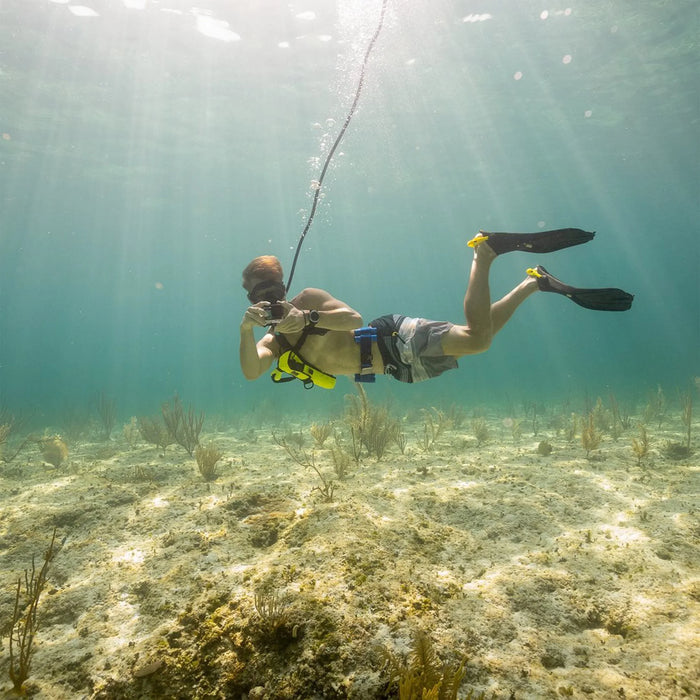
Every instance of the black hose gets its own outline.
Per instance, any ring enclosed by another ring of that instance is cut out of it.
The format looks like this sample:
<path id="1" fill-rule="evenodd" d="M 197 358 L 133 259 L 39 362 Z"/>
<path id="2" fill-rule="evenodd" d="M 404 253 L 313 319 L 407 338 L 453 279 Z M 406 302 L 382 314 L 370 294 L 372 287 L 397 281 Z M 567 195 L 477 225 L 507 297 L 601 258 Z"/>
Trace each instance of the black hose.
<path id="1" fill-rule="evenodd" d="M 358 104 L 364 80 L 366 67 L 372 50 L 382 28 L 385 16 L 385 12 L 388 0 L 383 0 L 379 22 L 376 30 L 368 46 L 361 68 L 360 77 L 354 99 L 343 125 L 325 160 L 316 188 L 309 217 L 298 242 L 286 286 L 286 292 L 290 289 L 295 269 L 304 239 L 311 226 L 317 207 L 323 181 L 331 160 L 353 117 Z"/>

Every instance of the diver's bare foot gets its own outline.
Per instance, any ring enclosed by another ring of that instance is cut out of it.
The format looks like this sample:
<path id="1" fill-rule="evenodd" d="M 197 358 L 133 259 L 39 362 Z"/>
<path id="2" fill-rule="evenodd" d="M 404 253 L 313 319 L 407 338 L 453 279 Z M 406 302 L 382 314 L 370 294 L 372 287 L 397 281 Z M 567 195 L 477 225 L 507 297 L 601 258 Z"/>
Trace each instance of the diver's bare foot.
<path id="1" fill-rule="evenodd" d="M 525 280 L 521 283 L 523 287 L 530 291 L 536 291 L 540 289 L 538 283 L 537 278 L 528 275 Z"/>
<path id="2" fill-rule="evenodd" d="M 489 236 L 484 232 L 480 230 L 476 236 L 467 243 L 468 246 L 474 249 L 474 257 L 482 262 L 491 262 L 497 257 L 497 253 L 493 249 L 488 243 Z"/>
<path id="3" fill-rule="evenodd" d="M 474 257 L 482 262 L 491 262 L 498 256 L 489 245 L 487 241 L 483 241 L 474 247 Z"/>

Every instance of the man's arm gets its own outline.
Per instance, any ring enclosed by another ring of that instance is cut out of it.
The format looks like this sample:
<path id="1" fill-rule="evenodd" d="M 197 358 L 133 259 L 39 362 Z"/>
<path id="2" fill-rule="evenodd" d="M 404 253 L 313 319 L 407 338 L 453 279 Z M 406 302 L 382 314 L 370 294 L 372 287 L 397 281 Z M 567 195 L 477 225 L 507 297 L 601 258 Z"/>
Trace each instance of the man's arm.
<path id="1" fill-rule="evenodd" d="M 282 302 L 286 312 L 284 319 L 277 326 L 278 332 L 296 332 L 302 330 L 308 322 L 308 311 L 315 310 L 319 312 L 319 322 L 315 325 L 319 328 L 339 331 L 352 330 L 362 327 L 363 323 L 362 316 L 356 311 L 343 302 L 335 298 L 323 289 L 308 288 L 303 290 L 289 302 Z"/>
<path id="2" fill-rule="evenodd" d="M 240 327 L 240 345 L 239 349 L 240 363 L 244 376 L 249 380 L 256 379 L 268 370 L 276 356 L 276 341 L 272 333 L 267 333 L 260 341 L 256 343 L 253 329 L 257 326 L 266 326 L 266 320 L 265 311 L 256 304 L 247 310 Z"/>

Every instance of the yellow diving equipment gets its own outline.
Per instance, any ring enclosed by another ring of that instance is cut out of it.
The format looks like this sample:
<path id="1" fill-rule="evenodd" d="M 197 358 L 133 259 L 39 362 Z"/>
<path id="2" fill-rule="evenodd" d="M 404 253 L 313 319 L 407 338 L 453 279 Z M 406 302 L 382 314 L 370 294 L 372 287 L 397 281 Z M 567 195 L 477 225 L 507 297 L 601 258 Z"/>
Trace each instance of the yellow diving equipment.
<path id="1" fill-rule="evenodd" d="M 307 389 L 316 386 L 327 389 L 334 389 L 336 382 L 336 377 L 326 373 L 308 364 L 297 354 L 292 350 L 288 350 L 278 357 L 277 367 L 271 374 L 272 380 L 276 383 L 288 381 L 294 378 L 301 380 Z M 284 374 L 292 375 L 286 378 Z"/>
<path id="2" fill-rule="evenodd" d="M 467 245 L 473 248 L 477 248 L 479 245 L 488 240 L 489 236 L 487 233 L 480 230 L 478 234 L 475 237 L 468 241 Z"/>

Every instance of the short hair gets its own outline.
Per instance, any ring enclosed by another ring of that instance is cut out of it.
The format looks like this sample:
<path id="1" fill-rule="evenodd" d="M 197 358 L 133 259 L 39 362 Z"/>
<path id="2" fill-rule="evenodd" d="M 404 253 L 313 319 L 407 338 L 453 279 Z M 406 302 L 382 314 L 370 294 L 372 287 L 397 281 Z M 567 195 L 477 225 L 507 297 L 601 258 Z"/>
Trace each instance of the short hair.
<path id="1" fill-rule="evenodd" d="M 243 287 L 249 291 L 250 282 L 252 277 L 256 277 L 263 281 L 276 281 L 283 282 L 283 270 L 280 262 L 277 257 L 270 255 L 264 255 L 255 258 L 247 265 L 242 274 Z"/>

